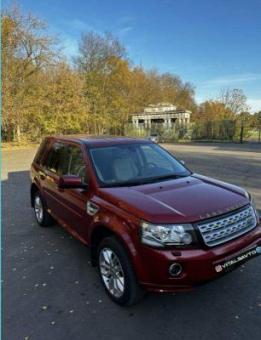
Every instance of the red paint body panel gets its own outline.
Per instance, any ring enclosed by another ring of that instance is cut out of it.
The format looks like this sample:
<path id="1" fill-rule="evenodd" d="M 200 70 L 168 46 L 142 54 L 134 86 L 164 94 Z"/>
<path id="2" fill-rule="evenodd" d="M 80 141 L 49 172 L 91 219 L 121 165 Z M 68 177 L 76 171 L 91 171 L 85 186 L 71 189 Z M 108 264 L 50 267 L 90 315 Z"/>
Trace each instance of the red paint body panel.
<path id="1" fill-rule="evenodd" d="M 117 236 L 125 246 L 136 273 L 138 280 L 146 289 L 154 291 L 175 291 L 191 289 L 195 285 L 214 279 L 220 276 L 215 270 L 215 266 L 232 258 L 253 247 L 261 246 L 261 225 L 251 231 L 235 239 L 216 247 L 208 248 L 201 242 L 196 246 L 180 249 L 173 247 L 169 249 L 156 249 L 141 243 L 139 221 L 144 220 L 154 223 L 194 223 L 215 216 L 224 214 L 249 204 L 248 200 L 243 189 L 220 181 L 196 174 L 183 178 L 157 183 L 130 187 L 100 188 L 88 153 L 88 147 L 132 143 L 137 143 L 136 139 L 117 138 L 113 139 L 106 138 L 96 139 L 53 137 L 48 139 L 47 148 L 56 141 L 80 146 L 82 151 L 89 178 L 88 190 L 67 188 L 61 189 L 59 185 L 59 176 L 48 171 L 34 161 L 31 168 L 32 185 L 37 187 L 41 192 L 49 212 L 73 235 L 87 245 L 91 245 L 92 236 L 96 229 L 102 226 L 108 229 Z M 174 262 L 179 262 L 183 268 L 183 272 L 180 277 L 174 278 L 169 275 L 169 266 Z M 99 207 L 99 211 L 93 216 L 87 213 L 87 204 L 89 200 Z M 43 158 L 48 155 L 48 150 L 43 149 Z M 150 143 L 142 140 L 141 143 Z M 78 179 L 71 178 L 72 182 Z"/>

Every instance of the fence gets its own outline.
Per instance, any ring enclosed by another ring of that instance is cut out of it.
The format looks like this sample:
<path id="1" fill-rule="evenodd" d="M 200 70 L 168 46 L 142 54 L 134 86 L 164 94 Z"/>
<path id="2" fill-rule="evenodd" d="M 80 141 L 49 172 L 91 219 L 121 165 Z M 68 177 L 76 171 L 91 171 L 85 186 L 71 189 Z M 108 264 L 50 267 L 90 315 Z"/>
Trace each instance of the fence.
<path id="1" fill-rule="evenodd" d="M 158 135 L 161 142 L 176 142 L 181 140 L 204 141 L 230 141 L 239 142 L 242 137 L 242 141 L 260 141 L 261 128 L 255 127 L 251 127 L 245 123 L 242 125 L 240 121 L 232 120 L 215 120 L 217 121 L 195 122 L 185 126 L 176 124 L 173 128 L 166 129 L 160 124 L 153 124 L 150 129 L 143 126 L 136 128 L 131 124 L 126 124 L 124 131 L 125 136 L 144 137 L 148 137 L 152 135 Z"/>

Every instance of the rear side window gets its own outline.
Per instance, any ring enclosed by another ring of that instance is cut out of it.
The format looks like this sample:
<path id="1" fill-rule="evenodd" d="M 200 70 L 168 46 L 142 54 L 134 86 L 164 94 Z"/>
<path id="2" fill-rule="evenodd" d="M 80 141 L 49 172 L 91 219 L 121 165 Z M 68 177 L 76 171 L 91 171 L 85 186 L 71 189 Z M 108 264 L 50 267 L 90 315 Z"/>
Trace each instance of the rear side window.
<path id="1" fill-rule="evenodd" d="M 51 148 L 47 157 L 45 165 L 46 169 L 58 175 L 63 175 L 67 173 L 69 160 L 68 153 L 68 148 L 66 144 L 60 143 L 54 143 Z"/>

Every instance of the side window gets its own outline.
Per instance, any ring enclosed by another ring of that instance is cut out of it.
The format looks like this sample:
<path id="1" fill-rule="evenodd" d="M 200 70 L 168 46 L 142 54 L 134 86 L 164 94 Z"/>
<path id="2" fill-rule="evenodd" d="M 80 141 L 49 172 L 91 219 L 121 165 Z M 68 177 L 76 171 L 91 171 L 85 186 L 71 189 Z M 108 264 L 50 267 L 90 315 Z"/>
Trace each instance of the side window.
<path id="1" fill-rule="evenodd" d="M 51 148 L 47 157 L 45 165 L 46 169 L 60 176 L 68 173 L 69 161 L 69 152 L 68 148 L 65 144 L 61 143 L 54 143 Z"/>
<path id="2" fill-rule="evenodd" d="M 82 179 L 83 183 L 87 184 L 88 182 L 86 165 L 83 158 L 82 150 L 77 146 L 70 145 L 68 148 L 69 154 L 68 158 L 69 156 L 68 174 L 71 175 L 80 176 Z"/>

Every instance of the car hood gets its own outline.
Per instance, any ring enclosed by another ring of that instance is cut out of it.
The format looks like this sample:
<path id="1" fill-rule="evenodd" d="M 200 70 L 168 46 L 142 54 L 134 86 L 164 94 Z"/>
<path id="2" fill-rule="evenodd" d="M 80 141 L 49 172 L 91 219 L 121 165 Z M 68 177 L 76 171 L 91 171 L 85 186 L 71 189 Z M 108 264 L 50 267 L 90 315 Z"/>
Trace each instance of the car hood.
<path id="1" fill-rule="evenodd" d="M 236 209 L 249 203 L 244 190 L 236 186 L 203 176 L 194 173 L 193 175 L 183 178 L 150 184 L 129 187 L 105 188 L 100 189 L 99 196 L 108 202 L 134 215 L 139 218 L 155 223 L 184 223 L 193 222 L 223 214 Z"/>

